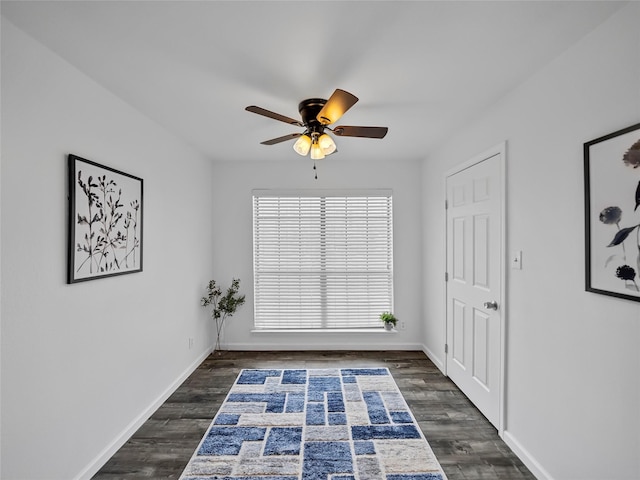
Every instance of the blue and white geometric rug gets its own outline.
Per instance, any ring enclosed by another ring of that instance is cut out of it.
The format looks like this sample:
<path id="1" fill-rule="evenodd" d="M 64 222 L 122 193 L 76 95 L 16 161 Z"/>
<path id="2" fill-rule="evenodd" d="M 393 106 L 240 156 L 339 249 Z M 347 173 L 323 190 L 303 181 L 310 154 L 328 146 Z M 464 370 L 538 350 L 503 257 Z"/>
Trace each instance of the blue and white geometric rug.
<path id="1" fill-rule="evenodd" d="M 352 369 L 259 369 L 242 371 L 182 475 L 182 480 L 446 480 L 445 475 L 388 370 L 384 368 L 356 368 Z"/>

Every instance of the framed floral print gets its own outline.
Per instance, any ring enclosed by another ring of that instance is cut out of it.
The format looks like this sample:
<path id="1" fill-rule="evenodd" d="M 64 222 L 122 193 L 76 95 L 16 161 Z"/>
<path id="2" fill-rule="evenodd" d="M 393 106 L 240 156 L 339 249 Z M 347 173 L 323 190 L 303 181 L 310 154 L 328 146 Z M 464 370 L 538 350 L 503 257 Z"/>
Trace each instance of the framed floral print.
<path id="1" fill-rule="evenodd" d="M 143 179 L 134 176 L 74 155 L 68 155 L 68 164 L 69 209 L 68 218 L 68 261 L 67 284 L 130 273 L 141 272 L 143 261 L 142 251 L 143 213 Z"/>
<path id="2" fill-rule="evenodd" d="M 585 219 L 586 235 L 586 291 L 640 302 L 640 123 L 623 129 L 595 139 L 584 144 Z"/>

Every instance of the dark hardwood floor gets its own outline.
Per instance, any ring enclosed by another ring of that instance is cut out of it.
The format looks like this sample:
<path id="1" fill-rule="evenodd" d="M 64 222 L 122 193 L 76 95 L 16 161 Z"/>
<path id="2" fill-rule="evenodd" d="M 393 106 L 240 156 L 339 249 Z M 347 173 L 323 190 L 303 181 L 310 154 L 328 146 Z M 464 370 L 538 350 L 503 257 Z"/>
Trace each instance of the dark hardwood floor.
<path id="1" fill-rule="evenodd" d="M 193 453 L 241 369 L 248 368 L 388 367 L 449 479 L 454 480 L 479 480 L 492 479 L 519 480 L 535 478 L 499 437 L 495 429 L 448 378 L 444 377 L 431 361 L 421 352 L 376 351 L 294 352 L 240 352 L 230 351 L 217 355 L 210 355 L 198 368 L 107 463 L 93 478 L 98 480 L 161 479 L 177 479 Z"/>

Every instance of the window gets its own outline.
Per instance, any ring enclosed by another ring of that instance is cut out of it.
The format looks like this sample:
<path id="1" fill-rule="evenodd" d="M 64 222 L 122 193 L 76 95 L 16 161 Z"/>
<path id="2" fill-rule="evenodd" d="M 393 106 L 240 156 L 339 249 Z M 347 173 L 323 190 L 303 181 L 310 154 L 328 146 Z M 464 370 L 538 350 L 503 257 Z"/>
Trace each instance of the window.
<path id="1" fill-rule="evenodd" d="M 393 272 L 392 263 L 392 192 L 379 190 L 346 194 L 338 192 L 288 192 L 268 191 L 253 191 L 255 329 L 326 329 L 382 327 L 378 317 L 382 311 L 392 311 Z"/>

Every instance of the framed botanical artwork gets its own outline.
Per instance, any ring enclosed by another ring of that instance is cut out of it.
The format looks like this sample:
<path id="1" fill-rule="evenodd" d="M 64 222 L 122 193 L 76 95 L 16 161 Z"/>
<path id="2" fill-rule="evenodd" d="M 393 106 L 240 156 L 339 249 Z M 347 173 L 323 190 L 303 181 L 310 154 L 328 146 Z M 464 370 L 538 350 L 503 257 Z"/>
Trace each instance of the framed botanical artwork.
<path id="1" fill-rule="evenodd" d="M 640 302 L 640 123 L 595 139 L 584 144 L 585 219 L 586 235 L 586 290 L 592 292 Z"/>
<path id="2" fill-rule="evenodd" d="M 68 216 L 68 265 L 67 284 L 130 273 L 141 272 L 143 264 L 143 179 L 71 154 L 68 158 L 69 211 Z"/>

